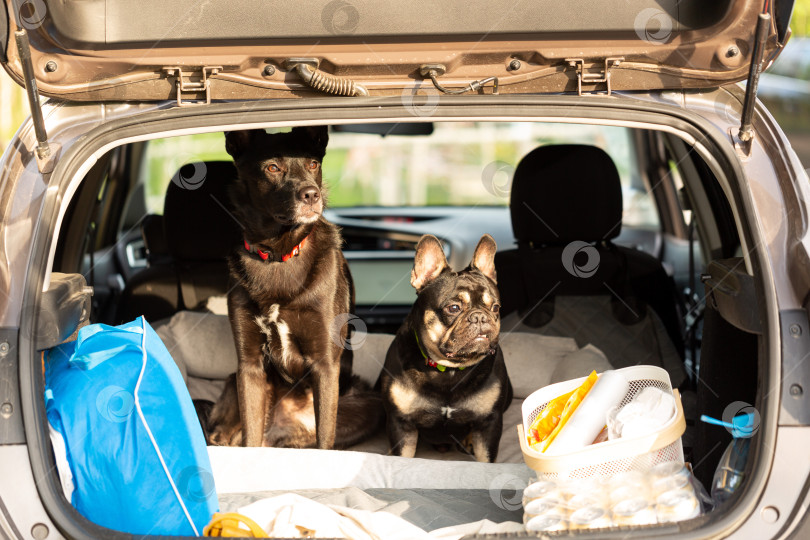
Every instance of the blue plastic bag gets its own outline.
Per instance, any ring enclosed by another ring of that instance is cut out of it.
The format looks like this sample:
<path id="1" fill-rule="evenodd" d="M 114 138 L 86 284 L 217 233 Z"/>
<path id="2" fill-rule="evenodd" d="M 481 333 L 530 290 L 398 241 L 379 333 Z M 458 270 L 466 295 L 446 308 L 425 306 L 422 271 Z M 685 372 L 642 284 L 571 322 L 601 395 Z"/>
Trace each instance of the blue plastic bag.
<path id="1" fill-rule="evenodd" d="M 85 517 L 102 526 L 139 535 L 200 535 L 218 507 L 213 477 L 203 434 L 192 402 L 179 370 L 157 334 L 142 317 L 118 327 L 96 324 L 80 329 L 77 340 L 51 349 L 45 356 L 46 410 L 52 433 L 63 440 L 70 470 L 63 482 L 71 503 Z"/>

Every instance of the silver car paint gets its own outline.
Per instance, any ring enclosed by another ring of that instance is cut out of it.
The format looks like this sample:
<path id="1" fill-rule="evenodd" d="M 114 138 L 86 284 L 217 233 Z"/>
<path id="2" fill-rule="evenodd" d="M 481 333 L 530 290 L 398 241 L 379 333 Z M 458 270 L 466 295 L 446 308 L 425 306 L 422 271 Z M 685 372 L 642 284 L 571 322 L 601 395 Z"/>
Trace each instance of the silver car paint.
<path id="1" fill-rule="evenodd" d="M 810 458 L 798 449 L 810 448 L 810 428 L 780 426 L 778 434 L 775 420 L 778 416 L 781 384 L 779 319 L 776 310 L 802 307 L 808 291 L 807 263 L 810 244 L 807 235 L 807 177 L 793 154 L 784 152 L 788 144 L 765 110 L 758 107 L 755 125 L 758 133 L 749 156 L 734 149 L 735 122 L 739 116 L 739 89 L 722 90 L 620 95 L 610 99 L 656 106 L 663 115 L 676 110 L 691 111 L 713 123 L 720 137 L 725 139 L 726 150 L 737 154 L 736 166 L 741 170 L 739 185 L 724 186 L 740 225 L 750 225 L 751 235 L 743 234 L 748 227 L 741 226 L 741 235 L 748 243 L 746 255 L 757 259 L 752 267 L 761 269 L 768 308 L 767 357 L 775 360 L 768 365 L 766 399 L 761 408 L 763 423 L 760 433 L 764 448 L 775 450 L 775 460 L 765 459 L 759 467 L 768 474 L 752 475 L 757 481 L 751 484 L 741 509 L 720 520 L 710 521 L 704 529 L 690 532 L 697 537 L 723 535 L 736 527 L 739 537 L 752 538 L 776 537 L 796 517 L 792 512 L 810 473 Z M 0 161 L 0 327 L 23 327 L 24 293 L 31 277 L 34 237 L 48 238 L 52 245 L 55 231 L 37 231 L 46 194 L 57 196 L 71 183 L 58 158 L 53 174 L 40 175 L 33 152 L 35 139 L 29 121 L 22 127 Z M 112 120 L 131 118 L 172 105 L 69 105 L 56 103 L 46 106 L 46 120 L 51 141 L 60 146 L 60 157 L 89 143 L 88 132 Z M 11 501 L 24 488 L 31 494 L 31 463 L 17 450 L 0 446 L 0 455 L 15 462 L 14 471 L 0 483 L 0 501 Z M 11 512 L 18 530 L 27 538 L 36 522 L 47 522 L 38 500 L 29 502 L 32 513 Z M 696 140 L 694 144 L 706 150 L 702 155 L 710 164 L 716 160 L 708 142 Z M 163 129 L 143 128 L 143 133 L 128 140 L 155 137 L 154 132 L 172 129 L 164 123 Z M 341 116 L 318 117 L 325 109 L 307 113 L 321 121 L 330 121 Z M 71 193 L 63 191 L 55 208 L 63 208 Z M 287 125 L 294 123 L 276 115 L 271 119 Z M 572 97 L 569 105 L 580 106 L 583 98 Z M 722 167 L 715 163 L 715 170 L 723 179 Z M 210 125 L 222 129 L 224 125 L 211 120 Z M 740 210 L 739 205 L 750 206 L 750 212 Z M 37 249 L 51 249 L 42 242 Z M 791 423 L 780 416 L 779 424 Z M 243 119 L 254 119 L 246 112 Z M 47 523 L 54 535 L 53 523 Z"/>

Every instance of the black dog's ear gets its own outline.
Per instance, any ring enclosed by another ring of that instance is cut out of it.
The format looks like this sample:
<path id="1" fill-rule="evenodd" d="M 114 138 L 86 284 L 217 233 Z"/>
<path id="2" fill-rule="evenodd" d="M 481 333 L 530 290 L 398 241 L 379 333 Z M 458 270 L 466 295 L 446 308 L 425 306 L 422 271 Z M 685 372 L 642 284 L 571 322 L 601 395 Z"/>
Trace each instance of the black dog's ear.
<path id="1" fill-rule="evenodd" d="M 225 142 L 226 151 L 235 159 L 239 157 L 254 137 L 260 134 L 266 134 L 265 130 L 261 129 L 255 129 L 253 130 L 246 130 L 226 132 L 225 133 L 226 144 Z"/>
<path id="2" fill-rule="evenodd" d="M 417 246 L 414 265 L 411 275 L 411 285 L 419 292 L 431 281 L 440 275 L 448 266 L 446 258 L 440 242 L 435 236 L 429 235 L 424 235 L 420 240 Z"/>
<path id="3" fill-rule="evenodd" d="M 497 281 L 494 261 L 494 257 L 497 250 L 497 246 L 495 241 L 489 234 L 485 234 L 481 238 L 475 249 L 470 266 L 477 269 L 494 282 Z"/>
<path id="4" fill-rule="evenodd" d="M 328 126 L 304 126 L 293 128 L 291 132 L 296 135 L 302 135 L 315 142 L 318 147 L 325 151 L 329 139 L 328 132 Z"/>

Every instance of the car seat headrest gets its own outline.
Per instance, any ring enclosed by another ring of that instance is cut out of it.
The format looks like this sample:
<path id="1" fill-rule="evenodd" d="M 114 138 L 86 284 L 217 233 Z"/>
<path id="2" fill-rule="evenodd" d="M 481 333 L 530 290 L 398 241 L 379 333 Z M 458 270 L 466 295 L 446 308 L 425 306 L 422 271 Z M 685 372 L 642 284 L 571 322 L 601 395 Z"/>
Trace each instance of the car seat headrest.
<path id="1" fill-rule="evenodd" d="M 169 252 L 176 261 L 208 261 L 224 259 L 239 241 L 242 230 L 229 211 L 230 202 L 227 192 L 228 186 L 237 175 L 236 169 L 232 162 L 226 161 L 191 162 L 183 166 L 175 173 L 167 189 L 164 205 L 164 226 Z"/>
<path id="2" fill-rule="evenodd" d="M 595 146 L 567 144 L 542 146 L 533 150 L 522 159 L 515 170 L 511 192 L 510 208 L 513 231 L 517 242 L 538 245 L 566 244 L 575 240 L 594 242 L 609 240 L 618 236 L 621 230 L 622 210 L 622 192 L 619 174 L 613 161 L 607 153 Z"/>

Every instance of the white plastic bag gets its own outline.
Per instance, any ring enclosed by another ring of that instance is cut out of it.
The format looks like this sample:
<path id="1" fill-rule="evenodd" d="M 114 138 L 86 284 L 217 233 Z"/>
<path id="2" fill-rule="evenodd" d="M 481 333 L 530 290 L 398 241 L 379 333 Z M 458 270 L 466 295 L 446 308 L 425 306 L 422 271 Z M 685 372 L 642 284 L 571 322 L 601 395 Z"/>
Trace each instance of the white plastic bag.
<path id="1" fill-rule="evenodd" d="M 676 413 L 675 397 L 655 387 L 646 387 L 634 397 L 632 401 L 621 407 L 615 407 L 608 411 L 607 416 L 608 434 L 609 440 L 621 438 L 630 438 L 645 435 L 656 431 L 669 421 Z"/>

